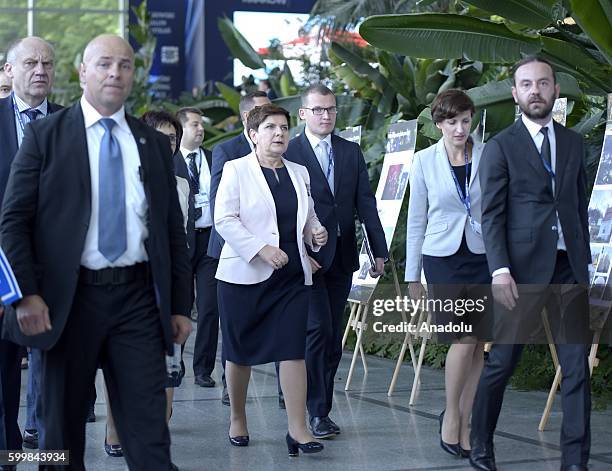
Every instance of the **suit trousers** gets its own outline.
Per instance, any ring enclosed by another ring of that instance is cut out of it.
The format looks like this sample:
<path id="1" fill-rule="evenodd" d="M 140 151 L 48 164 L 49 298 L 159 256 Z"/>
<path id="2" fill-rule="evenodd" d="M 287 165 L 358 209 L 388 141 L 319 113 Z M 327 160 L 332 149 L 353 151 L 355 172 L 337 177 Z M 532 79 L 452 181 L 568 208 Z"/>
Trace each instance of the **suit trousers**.
<path id="1" fill-rule="evenodd" d="M 334 258 L 329 269 L 324 273 L 318 272 L 314 273 L 308 317 L 305 359 L 306 363 L 308 383 L 307 406 L 310 417 L 326 417 L 332 409 L 334 380 L 335 375 L 342 356 L 342 336 L 343 316 L 347 298 L 351 288 L 352 274 L 345 271 L 342 266 L 342 254 L 339 237 Z"/>
<path id="2" fill-rule="evenodd" d="M 20 348 L 17 344 L 2 339 L 0 342 L 0 449 L 9 450 L 21 450 L 22 446 L 22 436 L 18 424 L 18 418 L 21 383 L 20 354 Z M 0 321 L 0 332 L 2 327 Z"/>
<path id="3" fill-rule="evenodd" d="M 193 272 L 195 277 L 196 291 L 195 297 L 198 315 L 196 336 L 194 346 L 193 370 L 196 376 L 203 375 L 211 375 L 215 365 L 219 330 L 219 315 L 217 303 L 217 281 L 215 277 L 218 260 L 207 255 L 207 249 L 211 233 L 211 228 L 201 231 L 197 230 L 195 236 L 195 250 L 193 262 Z"/>
<path id="4" fill-rule="evenodd" d="M 562 455 L 562 466 L 587 464 L 590 448 L 590 417 L 591 403 L 590 376 L 588 362 L 588 344 L 579 344 L 560 343 L 556 345 L 563 376 L 561 389 L 563 416 L 560 440 Z M 471 446 L 485 446 L 490 447 L 501 409 L 505 389 L 522 354 L 524 344 L 506 344 L 494 343 L 482 372 L 474 402 L 471 424 Z M 565 252 L 560 251 L 557 260 L 551 284 L 574 284 L 575 280 Z M 543 295 L 538 312 L 533 311 L 534 315 L 540 316 L 541 307 L 547 302 Z M 547 296 L 558 294 L 558 290 L 550 289 Z"/>
<path id="5" fill-rule="evenodd" d="M 153 286 L 150 280 L 135 280 L 125 284 L 91 285 L 79 281 L 67 323 L 57 344 L 43 354 L 42 409 L 45 437 L 41 450 L 70 450 L 70 467 L 40 466 L 44 470 L 84 470 L 85 425 L 97 368 L 101 364 L 108 390 L 111 408 L 126 461 L 130 470 L 151 470 L 168 471 L 170 467 L 170 437 L 165 418 L 166 401 L 165 390 L 166 372 L 164 339 Z"/>

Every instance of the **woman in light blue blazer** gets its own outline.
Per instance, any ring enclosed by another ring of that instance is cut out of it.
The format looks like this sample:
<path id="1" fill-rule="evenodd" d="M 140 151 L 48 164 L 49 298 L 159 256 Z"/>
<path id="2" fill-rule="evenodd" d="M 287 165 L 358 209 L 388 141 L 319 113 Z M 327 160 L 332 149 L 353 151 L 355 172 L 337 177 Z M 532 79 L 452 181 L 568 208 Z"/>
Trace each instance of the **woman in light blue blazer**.
<path id="1" fill-rule="evenodd" d="M 438 338 L 452 342 L 446 358 L 445 376 L 446 390 L 446 409 L 440 415 L 440 443 L 443 450 L 455 456 L 468 457 L 470 447 L 468 427 L 476 389 L 484 361 L 483 340 L 487 335 L 487 292 L 491 281 L 480 227 L 481 215 L 481 192 L 477 173 L 484 145 L 469 138 L 474 108 L 472 100 L 461 90 L 447 90 L 437 96 L 431 106 L 433 120 L 444 136 L 435 144 L 415 154 L 410 179 L 410 192 L 406 244 L 406 280 L 409 284 L 409 295 L 417 300 L 425 295 L 424 289 L 420 282 L 422 267 L 428 285 L 429 297 L 447 303 L 451 301 L 455 309 L 448 312 L 438 309 L 434 314 L 434 324 L 465 326 L 464 331 Z M 469 308 L 460 308 L 462 302 L 469 299 L 475 304 Z"/>

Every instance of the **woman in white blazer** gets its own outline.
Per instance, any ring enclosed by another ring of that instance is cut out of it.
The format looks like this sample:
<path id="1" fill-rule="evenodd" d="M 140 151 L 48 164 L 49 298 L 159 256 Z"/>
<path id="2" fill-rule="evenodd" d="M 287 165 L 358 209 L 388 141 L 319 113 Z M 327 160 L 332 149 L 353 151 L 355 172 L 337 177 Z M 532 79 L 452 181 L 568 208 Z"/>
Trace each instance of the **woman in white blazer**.
<path id="1" fill-rule="evenodd" d="M 484 146 L 470 139 L 470 129 L 475 108 L 472 101 L 463 91 L 447 90 L 436 97 L 431 106 L 433 121 L 442 132 L 443 138 L 435 144 L 415 154 L 411 172 L 406 244 L 406 270 L 405 279 L 409 284 L 409 295 L 414 299 L 424 298 L 424 289 L 420 282 L 422 267 L 427 281 L 430 298 L 453 301 L 454 312 L 434 312 L 435 323 L 447 326 L 451 324 L 468 326 L 463 332 L 438 337 L 451 343 L 446 359 L 445 373 L 446 393 L 446 408 L 440 415 L 440 443 L 443 450 L 455 456 L 468 457 L 470 446 L 468 426 L 477 385 L 484 362 L 483 341 L 488 332 L 488 290 L 491 283 L 480 226 L 481 216 L 481 193 L 478 175 L 479 164 Z M 478 302 L 472 309 L 459 308 L 468 299 Z"/>
<path id="2" fill-rule="evenodd" d="M 252 109 L 248 116 L 247 130 L 255 148 L 254 152 L 244 157 L 226 162 L 216 197 L 214 216 L 215 228 L 225 241 L 221 254 L 216 275 L 218 281 L 218 301 L 226 365 L 225 369 L 231 409 L 229 441 L 234 446 L 247 446 L 249 442 L 245 407 L 251 365 L 280 361 L 279 378 L 285 401 L 288 418 L 287 446 L 291 456 L 297 456 L 299 452 L 314 453 L 323 450 L 323 445 L 314 441 L 305 423 L 306 385 L 305 349 L 307 316 L 313 269 L 305 245 L 316 251 L 327 242 L 327 232 L 316 217 L 310 191 L 309 173 L 305 167 L 286 160 L 282 156 L 287 148 L 289 136 L 289 113 L 282 108 L 269 104 Z"/>

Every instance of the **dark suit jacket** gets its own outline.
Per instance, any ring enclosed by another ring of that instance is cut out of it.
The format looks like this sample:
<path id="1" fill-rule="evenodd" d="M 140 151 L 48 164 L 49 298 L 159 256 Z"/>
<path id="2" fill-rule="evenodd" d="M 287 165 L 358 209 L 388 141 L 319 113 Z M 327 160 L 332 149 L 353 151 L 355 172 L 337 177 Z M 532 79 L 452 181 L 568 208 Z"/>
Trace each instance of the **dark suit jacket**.
<path id="1" fill-rule="evenodd" d="M 187 243 L 189 251 L 189 257 L 191 261 L 195 256 L 195 196 L 190 186 L 188 213 L 187 226 Z M 188 167 L 180 150 L 177 150 L 174 156 L 174 170 L 177 176 L 184 178 L 189 182 L 190 178 Z M 211 172 L 212 153 L 206 149 L 202 149 L 205 156 L 208 167 Z M 212 191 L 212 189 L 209 193 L 209 198 Z M 211 178 L 211 188 L 212 186 L 212 176 Z"/>
<path id="2" fill-rule="evenodd" d="M 328 183 L 311 146 L 304 132 L 290 141 L 286 155 L 287 159 L 305 166 L 309 171 L 311 183 L 311 194 L 315 203 L 315 211 L 320 221 L 327 229 L 329 236 L 327 244 L 316 254 L 311 254 L 322 266 L 323 270 L 327 270 L 334 259 L 337 239 L 337 228 L 339 224 L 342 243 L 342 267 L 346 273 L 353 272 L 359 268 L 355 226 L 355 212 L 367 228 L 369 240 L 375 257 L 388 258 L 388 252 L 384 233 L 378 215 L 375 198 L 372 192 L 365 161 L 358 144 L 349 141 L 332 134 L 332 146 L 334 158 L 334 182 L 335 196 L 331 192 Z"/>
<path id="3" fill-rule="evenodd" d="M 10 96 L 5 98 L 0 99 L 0 193 L 0 202 L 2 201 L 8 180 L 11 164 L 18 149 L 18 144 L 14 111 L 12 97 Z M 53 113 L 61 109 L 61 106 L 48 102 L 48 112 Z"/>
<path id="4" fill-rule="evenodd" d="M 213 148 L 212 157 L 211 175 L 210 196 L 210 210 L 214 220 L 214 205 L 217 191 L 222 175 L 223 167 L 227 161 L 243 157 L 250 153 L 251 149 L 247 140 L 243 132 L 241 134 L 225 142 L 218 144 Z M 208 256 L 218 259 L 224 244 L 224 240 L 216 231 L 213 226 L 208 247 Z"/>
<path id="5" fill-rule="evenodd" d="M 552 190 L 551 179 L 542 162 L 536 147 L 521 118 L 497 135 L 487 143 L 480 163 L 480 179 L 482 191 L 482 229 L 490 272 L 502 267 L 508 267 L 517 283 L 549 284 L 555 269 L 558 235 L 556 210 L 558 211 L 569 260 L 575 279 L 580 283 L 588 283 L 588 265 L 590 261 L 589 235 L 587 211 L 586 177 L 583 161 L 584 150 L 582 136 L 554 122 L 556 142 L 556 174 L 554 196 Z"/>
<path id="6" fill-rule="evenodd" d="M 16 343 L 49 350 L 57 341 L 65 326 L 77 288 L 81 257 L 90 220 L 91 208 L 91 189 L 87 143 L 82 110 L 79 103 L 27 126 L 23 142 L 14 160 L 9 178 L 0 229 L 2 246 L 14 271 L 24 296 L 39 294 L 48 305 L 53 330 L 36 336 L 24 336 L 19 329 L 14 311 L 4 315 L 5 331 Z M 171 315 L 178 314 L 188 316 L 190 311 L 190 268 L 187 254 L 183 219 L 179 205 L 168 139 L 128 114 L 126 118 L 139 150 L 143 184 L 148 205 L 147 223 L 149 234 L 146 242 L 164 337 L 168 347 L 172 347 Z"/>

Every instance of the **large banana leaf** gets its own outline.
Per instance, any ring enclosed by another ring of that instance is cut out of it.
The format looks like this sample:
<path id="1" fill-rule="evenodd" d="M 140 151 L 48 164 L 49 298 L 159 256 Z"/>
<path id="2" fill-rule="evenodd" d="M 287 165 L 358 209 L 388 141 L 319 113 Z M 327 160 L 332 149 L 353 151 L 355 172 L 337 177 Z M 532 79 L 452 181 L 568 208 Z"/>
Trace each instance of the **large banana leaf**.
<path id="1" fill-rule="evenodd" d="M 351 67 L 356 74 L 362 77 L 366 77 L 375 85 L 379 92 L 383 93 L 390 87 L 389 83 L 379 70 L 375 69 L 371 65 L 356 54 L 345 48 L 339 44 L 334 42 L 331 46 L 328 52 L 329 56 L 334 56 Z"/>
<path id="2" fill-rule="evenodd" d="M 381 71 L 386 77 L 390 85 L 394 88 L 396 92 L 400 94 L 404 97 L 409 100 L 413 99 L 414 95 L 414 79 L 413 74 L 405 74 L 402 64 L 396 55 L 380 49 L 377 49 L 378 60 L 383 70 Z"/>
<path id="3" fill-rule="evenodd" d="M 610 18 L 612 7 L 610 0 L 570 0 L 570 4 L 572 8 L 572 17 L 589 37 L 605 57 L 608 63 L 612 65 L 612 27 Z"/>
<path id="4" fill-rule="evenodd" d="M 414 57 L 451 59 L 465 56 L 470 59 L 485 62 L 511 62 L 520 59 L 522 55 L 537 53 L 541 48 L 538 39 L 517 34 L 510 31 L 505 25 L 462 15 L 429 13 L 425 14 L 388 15 L 368 17 L 361 25 L 359 30 L 362 37 L 376 47 Z"/>
<path id="5" fill-rule="evenodd" d="M 239 110 L 240 94 L 233 88 L 221 82 L 215 82 L 216 87 L 234 112 L 234 113 L 239 114 Z"/>
<path id="6" fill-rule="evenodd" d="M 590 56 L 579 47 L 568 42 L 544 36 L 541 39 L 543 47 L 542 52 L 556 65 L 558 70 L 566 72 L 578 77 L 585 82 L 590 85 L 590 92 L 597 94 L 608 93 L 612 91 L 611 73 L 612 69 L 607 65 L 598 63 Z"/>
<path id="7" fill-rule="evenodd" d="M 263 60 L 239 31 L 235 27 L 232 21 L 225 17 L 218 18 L 218 27 L 223 39 L 233 56 L 238 59 L 247 67 L 253 69 L 257 69 L 265 67 Z"/>
<path id="8" fill-rule="evenodd" d="M 539 0 L 464 0 L 465 2 L 511 21 L 525 25 L 535 29 L 540 29 L 549 25 L 552 21 L 552 7 L 551 2 Z"/>

